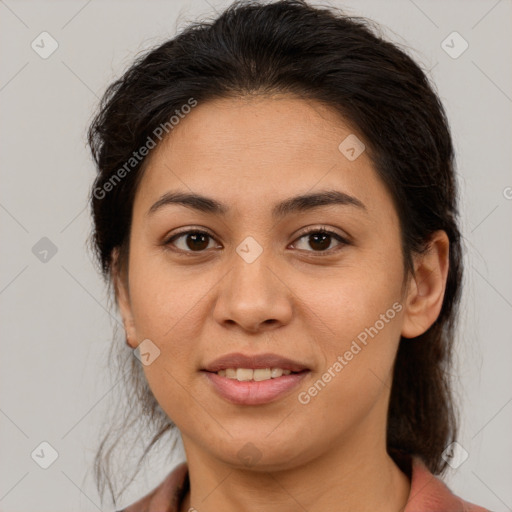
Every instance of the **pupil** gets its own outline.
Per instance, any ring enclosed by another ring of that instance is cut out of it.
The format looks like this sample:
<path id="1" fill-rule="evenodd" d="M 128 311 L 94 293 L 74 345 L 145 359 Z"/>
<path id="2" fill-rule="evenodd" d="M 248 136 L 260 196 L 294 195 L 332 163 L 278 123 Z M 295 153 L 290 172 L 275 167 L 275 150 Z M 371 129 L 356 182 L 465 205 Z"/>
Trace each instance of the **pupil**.
<path id="1" fill-rule="evenodd" d="M 310 236 L 315 240 L 311 245 L 311 241 L 310 244 L 313 249 L 314 249 L 321 250 L 319 251 L 325 250 L 329 247 L 330 243 L 329 239 L 330 235 L 329 234 L 321 233 L 317 233 Z M 321 247 L 315 247 L 314 244 L 317 243 L 316 240 L 319 238 L 323 239 L 319 242 L 320 246 Z M 327 239 L 327 243 L 325 243 L 326 241 Z"/>
<path id="2" fill-rule="evenodd" d="M 189 234 L 187 237 L 187 245 L 190 249 L 194 250 L 198 250 L 205 249 L 208 245 L 206 238 L 208 236 L 203 233 L 192 233 L 194 234 Z M 206 241 L 206 245 L 204 245 L 205 239 Z M 203 246 L 200 246 L 202 242 Z M 190 240 L 192 240 L 191 244 Z"/>

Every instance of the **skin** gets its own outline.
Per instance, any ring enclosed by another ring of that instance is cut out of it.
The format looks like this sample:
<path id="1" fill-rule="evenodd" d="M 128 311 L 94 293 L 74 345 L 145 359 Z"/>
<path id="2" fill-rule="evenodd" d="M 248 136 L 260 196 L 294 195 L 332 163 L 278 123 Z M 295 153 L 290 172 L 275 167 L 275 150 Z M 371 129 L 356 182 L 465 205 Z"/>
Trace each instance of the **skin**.
<path id="1" fill-rule="evenodd" d="M 114 274 L 116 293 L 130 348 L 149 338 L 160 349 L 160 356 L 143 369 L 156 399 L 181 432 L 188 463 L 191 488 L 180 510 L 219 511 L 394 511 L 400 510 L 407 502 L 411 483 L 386 452 L 386 419 L 393 364 L 401 335 L 410 339 L 421 334 L 436 320 L 442 305 L 448 266 L 448 238 L 442 230 L 433 234 L 429 252 L 414 256 L 415 274 L 405 281 L 398 218 L 388 191 L 375 172 L 367 151 L 351 162 L 337 148 L 350 133 L 358 134 L 338 114 L 318 103 L 284 95 L 215 100 L 196 106 L 150 155 L 134 201 L 127 275 Z M 219 397 L 199 370 L 218 356 L 233 352 L 254 353 L 272 352 L 306 363 L 312 371 L 296 390 L 271 403 L 257 406 L 235 405 Z M 298 393 L 308 390 L 351 344 L 357 335 L 372 325 L 398 301 L 403 308 L 307 405 L 298 402 Z M 273 220 L 271 206 L 291 196 L 328 189 L 341 191 L 359 199 L 367 209 L 346 205 L 331 205 Z M 167 191 L 201 193 L 226 205 L 230 212 L 223 216 L 200 212 L 181 205 L 167 205 L 148 216 L 148 209 Z M 325 243 L 331 254 L 325 257 L 311 236 L 302 236 L 304 229 L 324 227 L 350 239 L 343 245 L 333 237 Z M 171 235 L 188 227 L 210 231 L 214 238 L 206 238 L 198 253 L 189 247 L 186 235 L 165 246 Z M 247 236 L 253 236 L 264 252 L 249 265 L 235 250 Z M 261 458 L 248 468 L 237 454 L 250 441 Z M 179 257 L 179 248 L 190 254 Z"/>

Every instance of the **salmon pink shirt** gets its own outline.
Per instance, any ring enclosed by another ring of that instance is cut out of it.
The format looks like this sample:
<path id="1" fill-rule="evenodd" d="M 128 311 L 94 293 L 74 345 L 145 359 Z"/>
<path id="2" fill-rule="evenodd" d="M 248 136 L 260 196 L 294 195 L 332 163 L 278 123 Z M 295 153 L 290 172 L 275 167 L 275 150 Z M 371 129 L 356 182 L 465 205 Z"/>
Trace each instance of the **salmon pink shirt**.
<path id="1" fill-rule="evenodd" d="M 411 483 L 410 493 L 404 512 L 490 512 L 489 510 L 465 501 L 453 494 L 442 480 L 432 474 L 419 458 L 414 457 L 410 460 L 408 471 Z M 183 462 L 170 472 L 161 484 L 148 494 L 128 507 L 118 512 L 179 512 L 181 503 L 189 488 L 188 469 L 187 463 Z"/>

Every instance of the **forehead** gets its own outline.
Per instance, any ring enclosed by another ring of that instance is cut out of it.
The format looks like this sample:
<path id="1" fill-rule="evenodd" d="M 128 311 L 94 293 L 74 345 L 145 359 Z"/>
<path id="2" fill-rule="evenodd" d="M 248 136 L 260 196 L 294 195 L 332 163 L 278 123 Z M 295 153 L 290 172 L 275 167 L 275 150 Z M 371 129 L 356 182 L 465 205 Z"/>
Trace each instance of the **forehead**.
<path id="1" fill-rule="evenodd" d="M 386 200 L 386 191 L 375 172 L 366 150 L 355 159 L 349 159 L 339 148 L 347 140 L 363 140 L 338 113 L 317 102 L 284 95 L 266 96 L 218 99 L 199 104 L 174 127 L 168 136 L 147 156 L 144 173 L 136 198 L 136 203 L 148 203 L 157 199 L 164 192 L 177 189 L 216 197 L 226 203 L 237 201 L 275 203 L 270 198 L 278 199 L 320 188 L 335 188 L 351 195 L 355 195 L 364 203 L 374 204 L 377 199 Z"/>

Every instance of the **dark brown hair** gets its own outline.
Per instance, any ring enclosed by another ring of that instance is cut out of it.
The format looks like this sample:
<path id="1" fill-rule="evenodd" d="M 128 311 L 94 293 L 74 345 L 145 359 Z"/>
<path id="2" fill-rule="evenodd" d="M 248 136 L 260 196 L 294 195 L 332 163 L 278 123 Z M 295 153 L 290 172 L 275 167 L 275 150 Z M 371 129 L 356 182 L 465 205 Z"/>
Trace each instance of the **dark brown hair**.
<path id="1" fill-rule="evenodd" d="M 309 5 L 302 0 L 283 0 L 265 4 L 253 1 L 236 1 L 212 21 L 194 22 L 172 39 L 142 55 L 106 92 L 89 131 L 89 143 L 99 172 L 90 193 L 94 227 L 91 243 L 107 285 L 112 285 L 113 249 L 120 249 L 119 272 L 127 268 L 133 199 L 147 158 L 126 167 L 135 150 L 145 145 L 158 127 L 163 125 L 192 98 L 200 104 L 212 99 L 280 92 L 321 102 L 342 115 L 361 135 L 376 171 L 389 190 L 400 220 L 405 273 L 413 272 L 412 254 L 426 251 L 431 233 L 443 229 L 449 237 L 449 268 L 443 305 L 437 320 L 424 334 L 412 340 L 401 340 L 395 363 L 387 426 L 388 451 L 398 450 L 421 457 L 431 471 L 439 475 L 447 464 L 440 455 L 456 435 L 456 419 L 450 386 L 449 374 L 462 277 L 462 261 L 452 140 L 443 106 L 425 73 L 405 51 L 378 35 L 378 28 L 368 19 L 346 15 L 339 9 Z M 120 343 L 121 370 L 129 396 L 119 420 L 128 426 L 140 423 L 142 432 L 149 424 L 152 435 L 139 462 L 163 435 L 176 430 L 151 393 L 138 362 L 124 342 Z M 114 500 L 114 488 L 109 474 L 112 451 L 126 433 L 111 427 L 96 456 L 96 478 L 101 495 L 107 484 Z M 122 180 L 111 181 L 124 165 Z"/>

